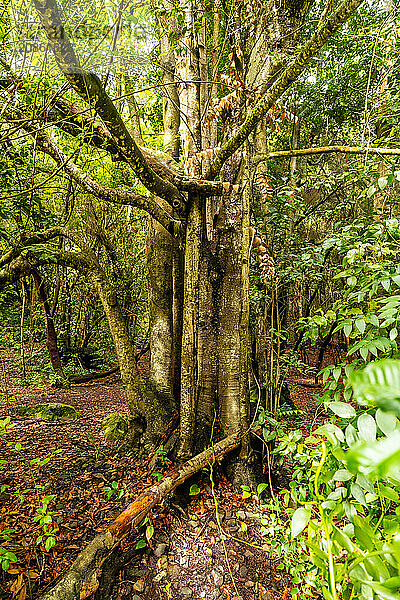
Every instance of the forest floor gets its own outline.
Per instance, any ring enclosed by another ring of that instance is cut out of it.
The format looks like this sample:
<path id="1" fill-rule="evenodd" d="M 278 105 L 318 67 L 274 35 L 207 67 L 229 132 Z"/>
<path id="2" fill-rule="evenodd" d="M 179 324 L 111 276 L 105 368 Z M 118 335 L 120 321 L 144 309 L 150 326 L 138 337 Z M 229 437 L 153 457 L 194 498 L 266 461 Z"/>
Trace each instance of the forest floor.
<path id="1" fill-rule="evenodd" d="M 60 421 L 12 416 L 12 427 L 0 444 L 0 458 L 7 461 L 0 482 L 11 486 L 0 495 L 0 546 L 9 528 L 13 530 L 4 545 L 18 557 L 6 574 L 0 569 L 0 599 L 23 600 L 37 598 L 65 573 L 82 548 L 150 484 L 160 476 L 149 470 L 148 462 L 119 456 L 116 444 L 106 440 L 101 431 L 103 418 L 114 412 L 126 413 L 124 392 L 117 376 L 90 383 L 72 386 L 69 390 L 45 387 L 21 387 L 17 357 L 10 351 L 5 351 L 2 358 L 7 376 L 1 390 L 0 419 L 9 413 L 9 403 L 28 406 L 55 401 L 71 405 L 82 415 L 78 420 Z M 191 497 L 187 489 L 185 502 L 174 496 L 155 509 L 147 526 L 147 533 L 155 531 L 151 538 L 122 571 L 113 596 L 114 600 L 218 599 L 223 600 L 284 600 L 290 596 L 290 578 L 270 546 L 280 531 L 271 529 L 271 514 L 255 494 L 246 499 L 222 477 L 218 477 L 214 491 L 209 479 L 203 477 L 198 484 L 201 493 Z M 291 395 L 297 407 L 304 410 L 301 428 L 307 433 L 315 417 L 315 397 L 322 389 L 311 385 L 313 380 L 303 380 L 298 373 L 290 378 Z M 56 545 L 47 552 L 37 540 L 44 530 L 36 518 L 41 505 L 39 497 L 53 495 L 46 512 L 55 529 Z M 133 538 L 133 545 L 145 538 L 146 527 L 142 527 Z M 165 460 L 155 468 L 158 473 L 168 471 L 169 461 Z M 50 457 L 41 467 L 30 462 L 35 459 Z M 107 488 L 113 491 L 110 497 Z"/>

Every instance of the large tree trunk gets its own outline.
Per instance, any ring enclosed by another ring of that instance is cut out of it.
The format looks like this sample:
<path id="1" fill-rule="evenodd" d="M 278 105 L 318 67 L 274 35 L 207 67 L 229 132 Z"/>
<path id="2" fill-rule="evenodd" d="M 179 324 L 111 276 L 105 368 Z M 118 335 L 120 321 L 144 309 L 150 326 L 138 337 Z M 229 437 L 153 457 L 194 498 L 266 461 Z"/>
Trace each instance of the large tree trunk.
<path id="1" fill-rule="evenodd" d="M 150 361 L 150 383 L 157 393 L 171 399 L 173 395 L 173 309 L 172 305 L 173 297 L 173 240 L 170 234 L 158 223 L 152 220 L 149 230 L 147 245 L 148 289 L 149 321 Z"/>

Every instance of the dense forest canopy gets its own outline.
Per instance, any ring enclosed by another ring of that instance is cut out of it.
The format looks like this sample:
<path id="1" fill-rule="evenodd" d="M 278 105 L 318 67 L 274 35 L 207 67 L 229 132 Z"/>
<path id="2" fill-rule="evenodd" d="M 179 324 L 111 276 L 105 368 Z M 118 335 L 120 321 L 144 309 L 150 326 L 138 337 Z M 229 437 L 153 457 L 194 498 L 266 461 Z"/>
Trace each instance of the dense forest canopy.
<path id="1" fill-rule="evenodd" d="M 326 384 L 323 399 L 340 418 L 355 389 L 346 382 L 352 371 L 380 358 L 397 358 L 400 270 L 398 265 L 400 157 L 398 5 L 390 0 L 330 0 L 206 1 L 91 3 L 12 0 L 1 5 L 0 109 L 1 145 L 0 266 L 0 303 L 8 341 L 20 350 L 25 383 L 46 373 L 54 384 L 62 386 L 119 369 L 129 412 L 123 448 L 147 455 L 162 445 L 178 465 L 200 454 L 213 442 L 220 441 L 226 470 L 232 482 L 254 488 L 263 480 L 261 445 L 274 443 L 265 419 L 278 419 L 280 406 L 291 402 L 287 379 L 293 369 Z M 326 598 L 337 600 L 331 563 Z M 336 349 L 338 359 L 328 367 L 323 355 Z M 307 352 L 317 342 L 319 347 L 313 364 L 307 359 Z M 112 544 L 122 531 L 117 525 L 112 532 Z"/>

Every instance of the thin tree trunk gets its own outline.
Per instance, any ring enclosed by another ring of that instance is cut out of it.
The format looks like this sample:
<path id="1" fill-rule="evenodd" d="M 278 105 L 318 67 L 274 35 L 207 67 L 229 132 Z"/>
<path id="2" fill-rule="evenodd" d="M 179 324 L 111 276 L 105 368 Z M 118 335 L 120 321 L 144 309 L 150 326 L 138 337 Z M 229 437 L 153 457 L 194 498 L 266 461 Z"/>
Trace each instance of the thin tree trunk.
<path id="1" fill-rule="evenodd" d="M 62 367 L 61 358 L 59 353 L 57 335 L 50 307 L 42 278 L 36 270 L 32 270 L 32 275 L 38 295 L 38 298 L 42 305 L 44 310 L 46 327 L 46 343 L 50 358 L 51 363 L 55 373 L 59 375 L 63 380 L 67 379 Z"/>
<path id="2" fill-rule="evenodd" d="M 100 299 L 107 318 L 110 330 L 114 343 L 120 369 L 121 377 L 127 397 L 127 401 L 130 412 L 130 443 L 135 443 L 141 435 L 143 445 L 156 445 L 171 417 L 171 408 L 165 398 L 158 397 L 147 385 L 139 372 L 130 337 L 126 325 L 124 316 L 120 308 L 115 291 L 99 272 L 92 274 L 92 280 Z"/>
<path id="3" fill-rule="evenodd" d="M 187 220 L 186 233 L 184 277 L 184 294 L 182 340 L 181 375 L 180 422 L 180 438 L 179 457 L 183 459 L 191 456 L 195 424 L 195 411 L 197 396 L 198 372 L 197 362 L 198 346 L 198 320 L 200 252 L 202 233 L 202 221 L 201 200 L 198 194 L 192 194 L 189 200 L 189 212 Z"/>

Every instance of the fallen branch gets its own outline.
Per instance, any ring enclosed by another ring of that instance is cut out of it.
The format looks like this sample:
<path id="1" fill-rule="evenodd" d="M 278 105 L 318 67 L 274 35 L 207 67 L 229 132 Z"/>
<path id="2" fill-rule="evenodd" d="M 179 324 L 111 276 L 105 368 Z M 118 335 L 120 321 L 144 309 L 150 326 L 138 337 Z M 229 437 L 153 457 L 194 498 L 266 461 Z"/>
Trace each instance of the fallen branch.
<path id="1" fill-rule="evenodd" d="M 210 465 L 221 458 L 226 454 L 239 446 L 241 437 L 239 433 L 227 437 L 174 469 L 158 482 L 149 487 L 117 517 L 104 533 L 97 536 L 87 545 L 74 562 L 67 574 L 49 591 L 42 596 L 40 600 L 83 600 L 92 596 L 97 591 L 105 564 L 119 548 L 121 540 L 129 534 L 144 518 L 154 506 L 158 504 L 177 487 L 203 467 Z"/>
<path id="2" fill-rule="evenodd" d="M 73 384 L 79 384 L 84 383 L 95 380 L 101 379 L 113 374 L 119 372 L 119 366 L 113 368 L 106 371 L 98 372 L 94 372 L 82 375 L 68 375 L 68 381 Z"/>

